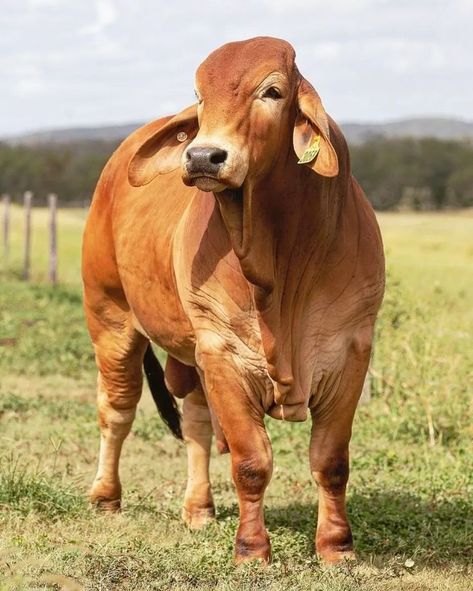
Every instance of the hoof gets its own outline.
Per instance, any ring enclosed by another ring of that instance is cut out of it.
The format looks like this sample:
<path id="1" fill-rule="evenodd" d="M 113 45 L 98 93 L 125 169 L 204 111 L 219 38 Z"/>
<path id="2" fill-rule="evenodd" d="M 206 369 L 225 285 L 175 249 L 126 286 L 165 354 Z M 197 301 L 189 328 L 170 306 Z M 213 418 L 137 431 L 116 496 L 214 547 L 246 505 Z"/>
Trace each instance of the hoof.
<path id="1" fill-rule="evenodd" d="M 346 561 L 355 561 L 356 557 L 355 553 L 351 550 L 347 551 L 342 551 L 334 549 L 332 550 L 327 549 L 322 554 L 320 551 L 317 555 L 319 559 L 327 565 L 336 565 L 342 563 Z"/>
<path id="2" fill-rule="evenodd" d="M 89 494 L 89 500 L 98 510 L 102 512 L 115 513 L 121 510 L 121 486 L 107 486 L 103 481 L 99 480 L 94 483 Z"/>
<path id="3" fill-rule="evenodd" d="M 320 560 L 329 565 L 340 563 L 344 561 L 348 561 L 357 560 L 353 548 L 353 540 L 351 530 L 348 523 L 345 522 L 337 526 L 330 524 L 323 526 L 319 526 L 316 537 L 316 554 Z"/>
<path id="4" fill-rule="evenodd" d="M 95 507 L 98 511 L 106 513 L 118 513 L 121 509 L 121 499 L 109 499 L 101 497 L 93 498 L 91 497 L 90 501 Z"/>
<path id="5" fill-rule="evenodd" d="M 268 536 L 266 535 L 264 539 L 239 538 L 237 537 L 235 549 L 235 562 L 239 564 L 252 561 L 260 561 L 265 564 L 269 564 L 271 560 L 271 549 Z"/>
<path id="6" fill-rule="evenodd" d="M 89 497 L 90 502 L 101 512 L 114 513 L 120 511 L 121 505 L 121 487 L 120 483 L 103 481 L 101 478 L 95 480 L 90 490 Z"/>
<path id="7" fill-rule="evenodd" d="M 214 507 L 209 507 L 197 509 L 189 510 L 183 506 L 182 513 L 182 519 L 187 525 L 190 529 L 200 529 L 204 527 L 210 523 L 215 520 L 215 511 Z"/>

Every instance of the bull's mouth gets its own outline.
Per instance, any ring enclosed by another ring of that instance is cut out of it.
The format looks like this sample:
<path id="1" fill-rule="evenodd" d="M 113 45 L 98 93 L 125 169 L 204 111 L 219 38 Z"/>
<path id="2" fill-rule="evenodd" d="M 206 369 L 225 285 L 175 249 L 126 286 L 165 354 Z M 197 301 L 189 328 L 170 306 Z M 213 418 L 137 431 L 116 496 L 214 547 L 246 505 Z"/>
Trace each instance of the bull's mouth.
<path id="1" fill-rule="evenodd" d="M 199 189 L 206 192 L 219 192 L 226 189 L 226 185 L 217 178 L 212 176 L 199 174 L 191 175 L 186 179 L 184 179 L 185 184 L 187 184 L 191 186 L 195 186 Z"/>

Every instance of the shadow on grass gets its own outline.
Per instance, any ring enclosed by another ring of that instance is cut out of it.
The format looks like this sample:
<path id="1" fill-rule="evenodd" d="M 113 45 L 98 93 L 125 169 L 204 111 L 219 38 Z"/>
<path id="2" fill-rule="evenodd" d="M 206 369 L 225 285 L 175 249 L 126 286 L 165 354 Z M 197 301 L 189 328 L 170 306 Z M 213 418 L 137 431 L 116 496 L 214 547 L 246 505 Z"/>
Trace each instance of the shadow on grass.
<path id="1" fill-rule="evenodd" d="M 389 557 L 413 557 L 432 565 L 445 565 L 449 563 L 471 564 L 473 552 L 473 504 L 464 497 L 457 497 L 428 501 L 416 494 L 376 491 L 365 494 L 352 493 L 348 502 L 348 511 L 354 536 L 356 552 L 363 558 L 378 555 Z M 312 504 L 294 502 L 280 508 L 267 507 L 265 512 L 268 529 L 274 532 L 281 528 L 300 533 L 307 537 L 309 552 L 312 552 L 315 529 L 316 506 Z"/>

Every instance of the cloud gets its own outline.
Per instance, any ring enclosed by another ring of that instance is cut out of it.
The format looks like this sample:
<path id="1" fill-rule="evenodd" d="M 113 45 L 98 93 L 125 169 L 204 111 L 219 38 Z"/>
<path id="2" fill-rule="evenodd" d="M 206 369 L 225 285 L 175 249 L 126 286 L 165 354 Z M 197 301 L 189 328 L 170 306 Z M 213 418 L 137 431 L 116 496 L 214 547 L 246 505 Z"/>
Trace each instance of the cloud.
<path id="1" fill-rule="evenodd" d="M 316 43 L 313 47 L 313 54 L 315 58 L 328 61 L 334 60 L 338 58 L 342 50 L 342 47 L 340 43 L 332 42 L 322 42 Z"/>
<path id="2" fill-rule="evenodd" d="M 340 0 L 330 3 L 319 0 L 249 0 L 229 4 L 221 1 L 164 0 L 1 0 L 4 10 L 0 11 L 0 77 L 2 84 L 0 111 L 9 115 L 0 119 L 0 134 L 25 131 L 30 127 L 68 126 L 145 120 L 178 110 L 192 102 L 194 71 L 209 52 L 226 42 L 261 35 L 270 35 L 286 39 L 295 46 L 299 70 L 316 87 L 330 113 L 338 120 L 380 120 L 420 114 L 445 114 L 473 119 L 473 60 L 473 38 L 469 26 L 473 12 L 473 0 Z"/>
<path id="3" fill-rule="evenodd" d="M 97 35 L 101 33 L 118 19 L 118 11 L 113 0 L 96 0 L 96 20 L 92 23 L 81 28 L 79 32 L 85 35 Z"/>
<path id="4" fill-rule="evenodd" d="M 64 0 L 28 0 L 28 6 L 32 8 L 33 8 L 56 7 L 62 5 L 64 2 Z"/>
<path id="5" fill-rule="evenodd" d="M 40 69 L 32 65 L 26 65 L 17 73 L 18 77 L 14 87 L 14 94 L 20 98 L 38 97 L 36 96 L 43 94 L 46 90 L 46 85 Z"/>

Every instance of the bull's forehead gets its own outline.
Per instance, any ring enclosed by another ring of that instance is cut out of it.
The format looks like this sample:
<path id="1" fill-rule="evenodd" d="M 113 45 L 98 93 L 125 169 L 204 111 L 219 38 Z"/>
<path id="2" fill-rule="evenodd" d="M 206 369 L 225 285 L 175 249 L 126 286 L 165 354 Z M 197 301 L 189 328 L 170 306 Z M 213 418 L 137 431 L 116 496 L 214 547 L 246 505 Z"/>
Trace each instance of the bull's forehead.
<path id="1" fill-rule="evenodd" d="M 258 37 L 250 40 L 229 43 L 212 52 L 208 57 L 199 67 L 196 73 L 196 82 L 200 90 L 204 91 L 209 87 L 222 92 L 226 91 L 234 93 L 244 89 L 250 89 L 260 83 L 266 75 L 276 71 L 280 72 L 291 78 L 294 68 L 295 52 L 292 46 L 284 40 L 268 37 Z"/>

